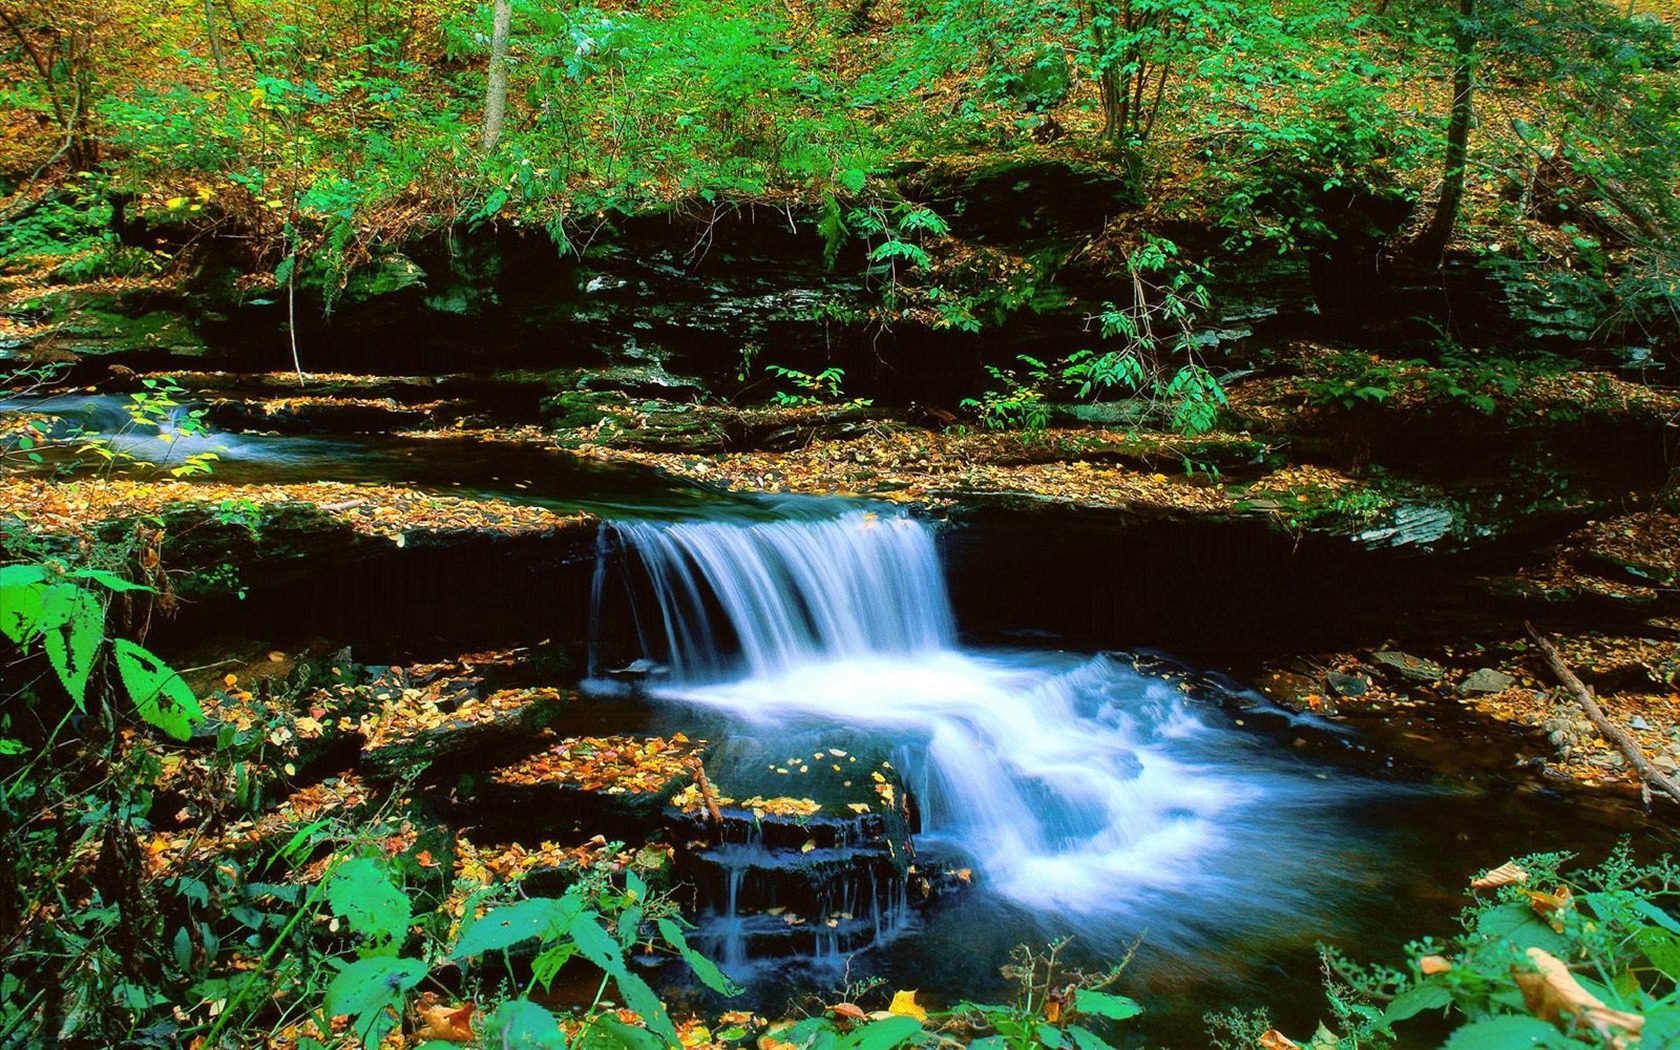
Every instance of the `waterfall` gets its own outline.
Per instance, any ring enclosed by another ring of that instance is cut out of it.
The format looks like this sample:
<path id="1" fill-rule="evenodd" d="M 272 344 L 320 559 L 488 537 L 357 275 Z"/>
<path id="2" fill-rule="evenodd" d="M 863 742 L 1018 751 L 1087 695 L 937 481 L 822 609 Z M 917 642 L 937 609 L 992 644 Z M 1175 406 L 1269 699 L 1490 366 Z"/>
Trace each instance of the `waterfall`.
<path id="1" fill-rule="evenodd" d="M 651 585 L 652 606 L 636 614 L 649 651 L 668 652 L 672 673 L 651 691 L 659 698 L 721 713 L 740 735 L 765 742 L 753 766 L 764 776 L 763 754 L 787 754 L 782 738 L 839 733 L 890 754 L 921 811 L 921 838 L 970 860 L 985 890 L 1040 914 L 1135 920 L 1144 907 L 1155 938 L 1172 922 L 1242 925 L 1269 914 L 1275 922 L 1297 919 L 1331 788 L 1309 772 L 1261 752 L 1253 738 L 1198 717 L 1171 680 L 1137 671 L 1123 655 L 964 650 L 955 640 L 953 617 L 933 532 L 921 522 L 883 512 L 853 511 L 815 520 L 615 525 L 630 561 Z M 1165 923 L 1144 903 L 1151 894 L 1179 901 Z"/>
<path id="2" fill-rule="evenodd" d="M 724 647 L 708 605 L 716 603 L 751 676 L 772 676 L 818 660 L 854 658 L 875 654 L 903 657 L 950 648 L 955 633 L 938 552 L 927 528 L 908 518 L 857 510 L 831 519 L 770 521 L 754 523 L 704 522 L 675 524 L 621 523 L 615 527 L 651 578 L 659 609 L 664 644 L 678 676 L 691 680 L 712 676 L 723 670 Z"/>

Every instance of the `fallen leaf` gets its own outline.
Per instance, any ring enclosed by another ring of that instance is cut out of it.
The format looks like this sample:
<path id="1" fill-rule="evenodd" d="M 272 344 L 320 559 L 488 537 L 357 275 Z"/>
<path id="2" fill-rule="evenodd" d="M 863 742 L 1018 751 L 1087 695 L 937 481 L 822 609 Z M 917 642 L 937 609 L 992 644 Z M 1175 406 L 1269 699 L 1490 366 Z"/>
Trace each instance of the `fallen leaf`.
<path id="1" fill-rule="evenodd" d="M 473 1003 L 468 1002 L 457 1006 L 421 1006 L 418 1011 L 423 1025 L 415 1035 L 420 1040 L 431 1039 L 452 1042 L 467 1042 L 475 1039 L 476 1035 L 471 1026 L 471 1018 L 477 1006 Z"/>
<path id="2" fill-rule="evenodd" d="M 1579 983 L 1563 961 L 1536 946 L 1525 952 L 1537 970 L 1529 971 L 1514 967 L 1511 974 L 1521 990 L 1526 1008 L 1535 1016 L 1564 1030 L 1589 1028 L 1612 1047 L 1620 1048 L 1638 1040 L 1646 1018 L 1640 1015 L 1611 1009 Z"/>
<path id="3" fill-rule="evenodd" d="M 896 993 L 888 1007 L 888 1013 L 896 1015 L 912 1017 L 924 1023 L 928 1020 L 927 1012 L 915 1002 L 916 990 L 901 990 Z"/>
<path id="4" fill-rule="evenodd" d="M 1452 969 L 1452 963 L 1441 955 L 1429 955 L 1422 957 L 1419 961 L 1419 968 L 1422 973 L 1427 976 L 1446 972 Z"/>
<path id="5" fill-rule="evenodd" d="M 1258 1050 L 1300 1050 L 1300 1045 L 1275 1029 L 1270 1029 L 1260 1036 L 1257 1044 Z"/>
<path id="6" fill-rule="evenodd" d="M 1473 889 L 1491 889 L 1513 884 L 1527 883 L 1529 877 L 1527 872 L 1512 862 L 1507 863 L 1488 872 L 1483 876 L 1470 882 Z"/>

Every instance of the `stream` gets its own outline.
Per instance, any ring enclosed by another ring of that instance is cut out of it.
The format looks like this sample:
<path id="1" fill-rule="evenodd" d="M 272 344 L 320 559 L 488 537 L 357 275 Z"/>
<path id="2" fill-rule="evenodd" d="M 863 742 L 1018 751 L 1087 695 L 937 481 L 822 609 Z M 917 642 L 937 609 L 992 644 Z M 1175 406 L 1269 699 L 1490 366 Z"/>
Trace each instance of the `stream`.
<path id="1" fill-rule="evenodd" d="M 947 542 L 965 526 L 942 527 L 885 507 L 834 499 L 751 499 L 536 447 L 458 440 L 216 433 L 209 438 L 120 438 L 132 453 L 159 462 L 194 451 L 216 451 L 216 482 L 375 481 L 594 512 L 607 519 L 593 582 L 592 661 L 584 687 L 609 713 L 627 690 L 606 673 L 625 657 L 639 657 L 648 673 L 633 691 L 652 727 L 720 740 L 712 776 L 760 793 L 798 792 L 795 760 L 880 759 L 908 791 L 917 864 L 964 874 L 962 890 L 912 909 L 901 887 L 878 880 L 845 891 L 847 921 L 872 924 L 860 941 L 833 937 L 799 958 L 756 951 L 743 896 L 764 861 L 762 846 L 747 841 L 714 850 L 720 888 L 700 901 L 701 945 L 751 985 L 750 999 L 767 1007 L 808 991 L 834 1002 L 841 984 L 875 975 L 936 1005 L 1011 994 L 999 971 L 1014 945 L 1073 935 L 1068 958 L 1096 965 L 1140 946 L 1120 988 L 1148 1006 L 1132 1036 L 1174 1046 L 1201 1040 L 1203 1011 L 1268 1004 L 1281 1027 L 1308 1032 L 1323 1014 L 1316 945 L 1331 944 L 1358 958 L 1394 963 L 1407 939 L 1450 932 L 1469 875 L 1528 851 L 1569 848 L 1597 861 L 1620 834 L 1641 832 L 1640 850 L 1675 849 L 1675 835 L 1619 804 L 1583 805 L 1520 777 L 1446 779 L 1396 767 L 1385 755 L 1396 729 L 1379 719 L 1346 720 L 1297 715 L 1272 706 L 1238 682 L 1151 654 L 1093 649 L 1043 623 L 1028 647 L 966 635 L 947 572 Z M 120 400 L 72 396 L 0 407 L 49 413 L 87 433 L 126 434 Z M 1039 570 L 1059 539 L 1044 533 L 1032 559 L 997 559 L 967 589 Z M 1056 576 L 1025 585 L 1056 588 Z"/>

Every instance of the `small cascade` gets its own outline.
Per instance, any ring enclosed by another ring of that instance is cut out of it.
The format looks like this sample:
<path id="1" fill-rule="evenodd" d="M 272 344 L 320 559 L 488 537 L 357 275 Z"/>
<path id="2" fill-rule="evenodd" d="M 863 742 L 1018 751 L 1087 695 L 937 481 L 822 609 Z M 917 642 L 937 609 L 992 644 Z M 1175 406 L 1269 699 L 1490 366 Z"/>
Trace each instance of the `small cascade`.
<path id="1" fill-rule="evenodd" d="M 719 792 L 739 798 L 780 794 L 822 801 L 821 819 L 794 828 L 780 844 L 748 817 L 689 858 L 713 918 L 707 934 L 724 958 L 842 955 L 889 937 L 906 923 L 913 829 L 922 848 L 972 870 L 979 890 L 1041 917 L 1080 915 L 1082 929 L 1135 930 L 1146 922 L 1157 940 L 1173 925 L 1188 939 L 1211 927 L 1294 920 L 1313 879 L 1314 829 L 1325 829 L 1336 790 L 1304 769 L 1260 752 L 1253 738 L 1209 724 L 1185 705 L 1181 687 L 1118 656 L 1033 652 L 980 653 L 959 648 L 934 537 L 926 526 L 908 517 L 854 511 L 815 520 L 615 525 L 629 563 L 643 571 L 653 602 L 636 613 L 648 657 L 669 660 L 671 673 L 648 687 L 652 696 L 722 715 L 729 746 L 706 759 Z M 830 762 L 843 787 L 873 786 L 847 765 L 863 754 L 887 801 L 886 824 L 861 834 L 846 817 L 847 801 L 830 799 L 815 784 Z"/>
<path id="2" fill-rule="evenodd" d="M 614 527 L 647 572 L 658 604 L 660 637 L 642 639 L 652 649 L 665 651 L 677 675 L 688 681 L 716 678 L 740 667 L 749 676 L 775 675 L 816 661 L 878 655 L 905 657 L 950 647 L 955 632 L 938 553 L 929 531 L 909 518 L 857 511 L 828 519 L 761 522 L 622 523 Z"/>

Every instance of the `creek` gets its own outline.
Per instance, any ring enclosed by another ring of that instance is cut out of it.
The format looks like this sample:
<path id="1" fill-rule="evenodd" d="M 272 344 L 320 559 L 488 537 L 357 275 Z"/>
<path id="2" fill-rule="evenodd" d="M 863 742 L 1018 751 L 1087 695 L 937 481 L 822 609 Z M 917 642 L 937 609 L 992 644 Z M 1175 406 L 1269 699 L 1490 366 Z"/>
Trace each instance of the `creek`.
<path id="1" fill-rule="evenodd" d="M 703 850 L 698 905 L 702 945 L 751 984 L 751 1000 L 768 1008 L 807 991 L 834 1002 L 843 983 L 875 975 L 934 1004 L 1009 996 L 999 972 L 1014 945 L 1074 935 L 1069 958 L 1095 965 L 1141 945 L 1121 988 L 1148 1005 L 1135 1037 L 1174 1046 L 1200 1043 L 1204 1010 L 1265 1004 L 1291 1031 L 1310 1031 L 1322 1013 L 1316 945 L 1393 963 L 1405 940 L 1450 932 L 1468 875 L 1528 851 L 1569 848 L 1596 860 L 1620 834 L 1642 831 L 1641 849 L 1674 848 L 1675 835 L 1620 804 L 1584 805 L 1510 773 L 1449 777 L 1396 755 L 1396 737 L 1419 727 L 1298 715 L 1270 705 L 1240 682 L 1143 649 L 1158 637 L 1135 619 L 1085 631 L 1072 594 L 1127 593 L 1171 606 L 1173 650 L 1206 666 L 1240 667 L 1255 649 L 1347 619 L 1314 598 L 1353 581 L 1311 577 L 1334 563 L 1281 562 L 1272 546 L 1216 554 L 1167 580 L 1088 564 L 1090 522 L 1064 529 L 1053 517 L 930 524 L 895 509 L 843 500 L 746 498 L 544 449 L 449 439 L 222 434 L 186 439 L 218 454 L 217 482 L 374 481 L 591 511 L 609 519 L 592 565 L 553 568 L 529 559 L 484 567 L 472 596 L 502 592 L 525 642 L 551 632 L 553 607 L 592 633 L 583 723 L 666 730 L 714 740 L 708 769 L 740 795 L 800 795 L 800 762 L 832 764 L 839 778 L 856 757 L 892 770 L 919 870 L 947 874 L 945 890 L 912 905 L 902 858 L 852 863 L 860 845 L 836 830 L 814 850 L 835 884 L 812 890 L 811 918 L 838 917 L 791 952 L 779 933 L 780 860 L 763 837 L 746 834 Z M 125 431 L 118 402 L 76 397 L 20 405 L 97 434 Z M 1426 603 L 1383 608 L 1380 590 L 1353 595 L 1365 624 L 1431 615 Z M 1431 726 L 1442 757 L 1477 747 L 1449 717 Z M 1212 572 L 1231 573 L 1231 594 L 1196 593 Z M 1250 601 L 1245 578 L 1289 581 Z M 379 605 L 367 592 L 339 589 L 335 602 Z M 1516 756 L 1508 745 L 1483 769 L 1510 769 Z M 147 439 L 134 454 L 185 454 Z M 985 594 L 1031 595 L 1004 611 Z M 607 671 L 641 660 L 630 686 Z M 406 640 L 375 632 L 378 646 L 400 653 Z M 443 560 L 418 571 L 459 571 Z M 441 578 L 438 595 L 464 593 Z M 983 610 L 984 630 L 964 621 Z"/>

